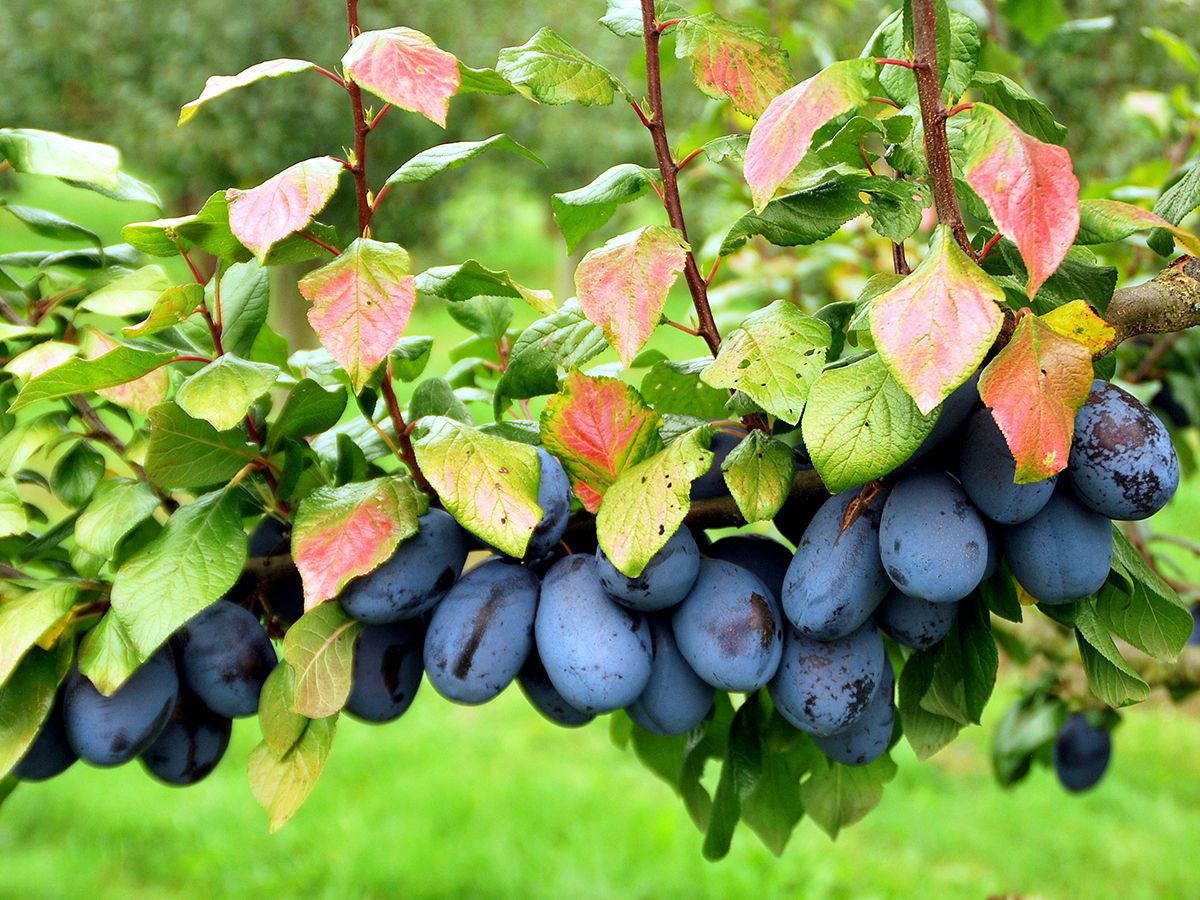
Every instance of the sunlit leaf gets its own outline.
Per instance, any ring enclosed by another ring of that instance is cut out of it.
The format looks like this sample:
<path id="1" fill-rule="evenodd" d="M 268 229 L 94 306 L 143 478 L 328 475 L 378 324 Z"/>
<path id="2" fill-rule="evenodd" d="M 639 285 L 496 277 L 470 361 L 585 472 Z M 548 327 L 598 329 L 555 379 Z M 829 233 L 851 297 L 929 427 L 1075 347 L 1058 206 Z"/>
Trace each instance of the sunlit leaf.
<path id="1" fill-rule="evenodd" d="M 340 162 L 327 155 L 296 163 L 256 187 L 245 190 L 230 188 L 226 193 L 230 228 L 239 241 L 255 254 L 260 263 L 264 262 L 267 253 L 279 241 L 305 228 L 328 203 L 335 192 L 344 168 Z"/>
<path id="2" fill-rule="evenodd" d="M 396 27 L 385 30 L 363 32 L 354 39 L 342 60 L 347 78 L 394 106 L 419 113 L 444 128 L 450 99 L 460 88 L 460 76 L 457 59 L 451 54 L 442 50 L 426 34 L 404 27 Z"/>
<path id="3" fill-rule="evenodd" d="M 265 78 L 271 78 L 298 73 L 315 68 L 315 64 L 305 60 L 281 58 L 258 63 L 232 76 L 212 76 L 208 78 L 200 95 L 181 108 L 177 125 L 183 125 L 195 115 L 203 104 L 233 90 L 249 85 Z"/>
<path id="4" fill-rule="evenodd" d="M 787 89 L 791 81 L 787 55 L 771 36 L 754 27 L 730 21 L 714 13 L 684 18 L 679 24 L 675 51 L 677 57 L 690 59 L 694 79 L 702 92 L 718 99 L 728 98 L 739 112 L 754 117 L 761 115 L 772 100 Z"/>

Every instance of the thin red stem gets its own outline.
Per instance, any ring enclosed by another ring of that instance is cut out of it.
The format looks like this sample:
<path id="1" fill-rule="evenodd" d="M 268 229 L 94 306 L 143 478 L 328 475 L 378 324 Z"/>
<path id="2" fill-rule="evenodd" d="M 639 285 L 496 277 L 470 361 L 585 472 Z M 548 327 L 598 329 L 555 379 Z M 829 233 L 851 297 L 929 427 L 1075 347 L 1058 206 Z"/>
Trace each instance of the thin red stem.
<path id="1" fill-rule="evenodd" d="M 723 256 L 717 256 L 714 261 L 705 280 L 706 287 L 711 285 L 723 261 Z"/>
<path id="2" fill-rule="evenodd" d="M 637 115 L 643 126 L 644 126 L 648 129 L 652 128 L 650 120 L 645 114 L 638 103 L 635 101 L 630 101 L 631 106 Z"/>
<path id="3" fill-rule="evenodd" d="M 906 60 L 894 58 L 876 58 L 874 62 L 878 65 L 889 65 L 901 67 L 909 69 L 914 69 L 917 64 Z"/>
<path id="4" fill-rule="evenodd" d="M 1004 235 L 997 233 L 985 243 L 978 256 L 978 261 L 982 262 L 1001 239 Z"/>
<path id="5" fill-rule="evenodd" d="M 371 129 L 366 121 L 361 88 L 351 80 L 346 86 L 351 102 L 355 136 L 353 163 L 351 170 L 355 183 L 360 234 L 366 234 L 369 230 L 373 211 L 370 202 L 366 175 L 367 151 L 367 136 Z M 346 0 L 349 36 L 351 43 L 360 33 L 358 18 L 358 0 Z"/>
<path id="6" fill-rule="evenodd" d="M 207 281 L 198 268 L 192 261 L 178 238 L 172 238 L 181 255 L 196 282 L 202 286 L 206 285 Z"/>
<path id="7" fill-rule="evenodd" d="M 374 130 L 380 123 L 384 117 L 393 107 L 391 103 L 386 103 L 372 118 L 369 124 L 369 129 Z"/>
<path id="8" fill-rule="evenodd" d="M 679 18 L 669 19 L 662 22 L 657 25 L 657 30 L 660 35 L 669 28 L 682 22 L 683 20 Z"/>
<path id="9" fill-rule="evenodd" d="M 879 96 L 873 96 L 868 98 L 868 102 L 873 102 L 885 105 L 898 110 L 903 108 L 902 105 L 888 98 Z"/>
<path id="10" fill-rule="evenodd" d="M 334 246 L 326 242 L 315 236 L 301 230 L 297 235 L 324 249 L 335 256 L 340 255 L 340 250 Z"/>
<path id="11" fill-rule="evenodd" d="M 397 434 L 402 458 L 419 487 L 431 497 L 436 497 L 436 492 L 425 477 L 419 466 L 411 438 L 411 430 L 405 421 L 392 384 L 392 365 L 389 359 L 381 386 L 382 391 L 393 426 Z"/>
<path id="12" fill-rule="evenodd" d="M 179 363 L 196 362 L 208 364 L 214 361 L 210 358 L 198 355 L 179 355 L 168 361 L 168 363 Z"/>
<path id="13" fill-rule="evenodd" d="M 864 144 L 864 138 L 860 138 L 858 145 L 860 155 L 870 175 L 875 176 L 876 174 Z"/>
<path id="14" fill-rule="evenodd" d="M 215 323 L 219 329 L 223 332 L 223 318 L 221 288 L 222 275 L 219 262 L 218 266 L 214 274 L 214 309 Z"/>
<path id="15" fill-rule="evenodd" d="M 346 83 L 342 78 L 333 72 L 323 67 L 316 65 L 313 70 L 333 81 L 341 87 L 345 89 Z"/>
<path id="16" fill-rule="evenodd" d="M 969 102 L 965 102 L 954 106 L 947 111 L 947 118 L 955 116 L 959 113 L 973 109 L 973 103 Z"/>
<path id="17" fill-rule="evenodd" d="M 665 319 L 666 324 L 689 335 L 696 336 L 701 336 L 699 331 L 683 324 L 670 319 Z"/>
<path id="18" fill-rule="evenodd" d="M 690 163 L 703 153 L 703 147 L 701 147 L 696 149 L 686 156 L 677 164 L 676 169 L 677 172 L 681 171 Z"/>
<path id="19" fill-rule="evenodd" d="M 371 206 L 372 213 L 376 212 L 383 200 L 392 189 L 392 184 L 385 184 L 375 198 Z"/>

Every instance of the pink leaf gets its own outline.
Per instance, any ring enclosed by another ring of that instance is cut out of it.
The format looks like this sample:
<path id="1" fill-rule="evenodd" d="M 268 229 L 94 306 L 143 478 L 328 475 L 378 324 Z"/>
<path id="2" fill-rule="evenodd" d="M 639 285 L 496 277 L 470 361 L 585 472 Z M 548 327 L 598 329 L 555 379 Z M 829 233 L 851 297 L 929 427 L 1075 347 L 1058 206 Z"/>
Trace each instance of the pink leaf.
<path id="1" fill-rule="evenodd" d="M 387 356 L 403 333 L 415 303 L 415 285 L 407 252 L 398 245 L 360 237 L 331 262 L 305 276 L 298 285 L 301 294 L 313 305 L 307 316 L 322 344 L 349 375 L 355 391 L 360 391 L 377 365 Z"/>
<path id="2" fill-rule="evenodd" d="M 938 227 L 929 253 L 909 276 L 872 302 L 870 313 L 871 332 L 883 361 L 926 416 L 975 371 L 997 336 L 1004 317 L 998 305 L 1003 301 L 1003 291 L 959 248 L 948 228 Z"/>
<path id="3" fill-rule="evenodd" d="M 1024 133 L 1016 124 L 992 107 L 976 102 L 966 140 L 967 162 L 964 170 L 968 182 L 985 203 L 1000 232 L 1015 242 L 1026 264 L 1029 276 L 1028 295 L 1033 297 L 1066 256 L 1079 228 L 1079 186 L 1069 153 L 1062 147 L 1042 142 Z"/>
<path id="4" fill-rule="evenodd" d="M 658 325 L 669 290 L 684 267 L 688 248 L 675 229 L 659 226 L 650 226 L 613 238 L 602 247 L 589 252 L 580 263 L 575 274 L 575 284 L 579 302 L 586 317 L 599 326 L 624 363 L 628 366 Z"/>
<path id="5" fill-rule="evenodd" d="M 293 528 L 292 553 L 303 582 L 306 611 L 336 596 L 351 579 L 368 573 L 390 558 L 399 542 L 417 532 L 419 516 L 427 510 L 427 500 L 406 476 L 391 476 L 364 482 L 354 482 L 338 487 L 322 487 L 315 490 L 300 503 Z"/>
<path id="6" fill-rule="evenodd" d="M 1016 483 L 1027 483 L 1043 480 L 1062 470 L 1067 464 L 1073 433 L 1075 415 L 1087 398 L 1093 379 L 1093 370 L 1090 351 L 1082 344 L 1058 333 L 1036 316 L 1026 314 L 1018 323 L 1010 341 L 982 372 L 979 385 L 980 395 L 1003 433 L 1016 461 Z"/>
<path id="7" fill-rule="evenodd" d="M 344 166 L 336 160 L 325 155 L 297 163 L 258 186 L 245 191 L 233 188 L 226 191 L 230 227 L 236 238 L 262 262 L 267 253 L 276 243 L 306 227 L 327 204 L 336 190 Z"/>
<path id="8" fill-rule="evenodd" d="M 208 78 L 200 95 L 181 108 L 177 125 L 183 125 L 192 118 L 203 104 L 230 91 L 246 86 L 262 79 L 298 73 L 315 68 L 315 64 L 305 60 L 282 58 L 258 63 L 232 76 L 212 76 Z"/>
<path id="9" fill-rule="evenodd" d="M 800 162 L 808 150 L 815 132 L 829 120 L 865 102 L 868 96 L 867 84 L 874 73 L 874 62 L 868 59 L 837 61 L 807 80 L 777 96 L 769 105 L 752 129 L 745 157 L 744 174 L 751 189 L 756 210 L 761 211 Z"/>
<path id="10" fill-rule="evenodd" d="M 560 460 L 571 479 L 577 495 L 589 511 L 595 512 L 605 491 L 623 471 L 658 452 L 663 446 L 657 430 L 662 418 L 646 405 L 637 390 L 617 379 L 587 376 L 574 369 L 567 377 L 559 393 L 550 398 L 541 416 L 541 433 L 544 447 Z"/>
<path id="11" fill-rule="evenodd" d="M 353 41 L 342 60 L 348 79 L 395 106 L 420 113 L 440 126 L 445 127 L 450 98 L 459 90 L 460 72 L 456 57 L 440 48 L 425 34 L 408 28 L 398 27 L 386 30 L 363 32 Z"/>
<path id="12" fill-rule="evenodd" d="M 702 93 L 719 99 L 728 98 L 739 112 L 755 117 L 761 115 L 773 98 L 785 90 L 791 81 L 786 54 L 771 37 L 755 28 L 729 21 L 715 13 L 684 18 L 679 25 L 676 47 L 676 57 L 690 59 L 694 78 Z"/>
<path id="13" fill-rule="evenodd" d="M 118 406 L 135 411 L 147 417 L 152 409 L 165 401 L 170 387 L 168 367 L 162 366 L 139 378 L 115 387 L 97 390 L 97 395 Z M 93 359 L 111 351 L 120 345 L 98 329 L 90 327 L 84 333 L 83 345 L 85 358 Z"/>

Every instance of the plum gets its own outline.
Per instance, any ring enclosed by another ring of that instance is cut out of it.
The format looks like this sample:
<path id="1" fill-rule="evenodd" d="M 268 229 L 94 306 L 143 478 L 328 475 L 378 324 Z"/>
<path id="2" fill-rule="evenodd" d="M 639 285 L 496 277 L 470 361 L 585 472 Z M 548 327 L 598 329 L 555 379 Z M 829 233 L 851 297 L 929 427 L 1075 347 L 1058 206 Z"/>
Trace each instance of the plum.
<path id="1" fill-rule="evenodd" d="M 1112 525 L 1108 519 L 1086 507 L 1067 489 L 1060 487 L 1040 513 L 1027 522 L 1005 528 L 1002 535 L 1005 556 L 1012 572 L 1023 587 L 1040 602 L 1053 604 L 1079 600 L 1099 590 L 1106 580 L 1111 564 L 1113 546 Z"/>
<path id="2" fill-rule="evenodd" d="M 649 626 L 642 615 L 612 600 L 603 588 L 594 555 L 567 556 L 551 567 L 544 579 L 535 625 L 536 647 L 551 684 L 569 705 L 584 713 L 599 714 L 628 706 L 640 696 L 649 680 L 653 656 Z"/>
<path id="3" fill-rule="evenodd" d="M 958 472 L 965 493 L 980 511 L 995 523 L 1016 524 L 1030 519 L 1045 506 L 1054 490 L 1058 476 L 1027 484 L 1015 484 L 1016 463 L 1004 437 L 988 409 L 980 409 L 969 420 L 960 449 Z"/>
<path id="4" fill-rule="evenodd" d="M 916 649 L 926 649 L 935 645 L 949 633 L 957 616 L 958 605 L 950 603 L 935 603 L 919 598 L 911 597 L 896 589 L 892 589 L 874 613 L 876 622 L 888 635 L 901 644 Z"/>
<path id="5" fill-rule="evenodd" d="M 890 661 L 885 659 L 883 679 L 863 712 L 846 728 L 832 735 L 814 737 L 814 743 L 829 758 L 844 765 L 857 766 L 868 764 L 883 755 L 891 742 L 896 714 L 894 699 L 895 676 Z"/>
<path id="6" fill-rule="evenodd" d="M 193 692 L 183 689 L 172 717 L 158 737 L 140 756 L 144 766 L 154 777 L 168 784 L 178 786 L 190 786 L 203 780 L 215 769 L 227 750 L 232 728 L 232 720 L 211 711 Z"/>
<path id="7" fill-rule="evenodd" d="M 711 686 L 730 691 L 754 691 L 768 682 L 776 671 L 782 650 L 782 616 L 774 596 L 756 575 L 734 564 L 719 560 L 701 560 L 699 576 L 685 599 L 673 612 L 672 625 L 676 643 L 681 654 L 695 672 Z"/>
<path id="8" fill-rule="evenodd" d="M 449 592 L 433 612 L 425 638 L 423 655 L 426 672 L 433 687 L 447 699 L 464 704 L 482 704 L 499 695 L 518 674 L 532 647 L 534 620 L 538 604 L 538 579 L 529 569 L 513 561 L 497 558 L 488 561 L 467 572 Z"/>
<path id="9" fill-rule="evenodd" d="M 180 673 L 185 684 L 200 697 L 209 708 L 220 715 L 231 718 L 250 716 L 257 713 L 262 685 L 277 663 L 276 652 L 266 632 L 256 617 L 246 609 L 222 599 L 196 615 L 175 635 L 174 642 L 179 659 Z"/>
<path id="10" fill-rule="evenodd" d="M 1060 781 L 1067 790 L 1074 792 L 1082 792 L 1092 787 L 1100 781 L 1107 769 L 1111 758 L 1112 744 L 1110 732 L 1091 724 L 1084 713 L 1076 713 L 1069 716 L 1054 741 L 1052 756 L 1055 771 Z"/>
<path id="11" fill-rule="evenodd" d="M 1115 520 L 1138 520 L 1147 518 L 1165 506 L 1178 487 L 1180 474 L 1179 462 L 1168 431 L 1154 413 L 1126 391 L 1112 384 L 1096 380 L 1087 400 L 1076 416 L 1074 435 L 1067 471 L 1068 480 L 1083 503 L 1096 512 Z"/>
<path id="12" fill-rule="evenodd" d="M 853 522 L 843 529 L 848 508 L 862 492 L 857 487 L 835 495 L 823 503 L 801 538 L 788 569 L 782 594 L 783 610 L 792 625 L 803 634 L 823 640 L 837 639 L 853 631 L 866 621 L 892 586 L 880 557 L 879 523 L 886 496 L 877 496 L 867 506 L 860 506 Z"/>
<path id="13" fill-rule="evenodd" d="M 409 709 L 419 688 L 423 673 L 424 626 L 419 619 L 381 625 L 367 625 L 356 640 L 351 689 L 345 711 L 362 720 L 375 723 L 392 722 Z"/>
<path id="14" fill-rule="evenodd" d="M 755 573 L 772 592 L 777 600 L 781 599 L 786 573 L 792 559 L 792 551 L 778 541 L 766 535 L 754 534 L 737 534 L 723 537 L 713 543 L 705 553 L 710 557 L 732 563 Z"/>
<path id="15" fill-rule="evenodd" d="M 445 511 L 433 508 L 420 518 L 418 532 L 401 542 L 389 560 L 349 585 L 339 598 L 343 609 L 352 617 L 368 624 L 385 624 L 415 617 L 436 605 L 459 577 L 468 555 L 467 542 L 462 527 Z"/>
<path id="16" fill-rule="evenodd" d="M 729 492 L 721 467 L 727 456 L 741 442 L 742 436 L 716 429 L 713 434 L 710 446 L 713 456 L 713 460 L 708 470 L 693 481 L 690 490 L 690 500 L 704 500 L 728 496 Z"/>
<path id="17" fill-rule="evenodd" d="M 663 614 L 649 616 L 654 656 L 649 682 L 641 695 L 627 710 L 637 725 L 657 734 L 671 736 L 686 733 L 702 723 L 713 705 L 714 691 L 690 667 L 677 648 L 669 619 Z"/>
<path id="18" fill-rule="evenodd" d="M 517 678 L 520 687 L 532 706 L 548 720 L 560 726 L 573 728 L 584 726 L 594 719 L 593 715 L 577 709 L 569 704 L 558 692 L 549 678 L 536 650 L 531 652 Z"/>
<path id="19" fill-rule="evenodd" d="M 614 599 L 627 606 L 642 611 L 660 610 L 675 605 L 685 597 L 695 581 L 700 568 L 700 555 L 695 539 L 687 527 L 681 525 L 662 548 L 651 558 L 638 577 L 627 577 L 615 567 L 600 548 L 596 550 L 598 574 L 606 592 Z"/>
<path id="20" fill-rule="evenodd" d="M 12 773 L 20 781 L 35 782 L 46 781 L 66 771 L 78 760 L 78 756 L 69 744 L 63 712 L 64 694 L 60 689 L 52 708 L 38 735 Z"/>
<path id="21" fill-rule="evenodd" d="M 537 448 L 540 465 L 540 477 L 538 491 L 538 504 L 544 513 L 534 530 L 526 548 L 525 559 L 536 560 L 553 550 L 563 538 L 569 521 L 573 494 L 569 479 L 562 465 L 557 459 L 542 448 Z"/>

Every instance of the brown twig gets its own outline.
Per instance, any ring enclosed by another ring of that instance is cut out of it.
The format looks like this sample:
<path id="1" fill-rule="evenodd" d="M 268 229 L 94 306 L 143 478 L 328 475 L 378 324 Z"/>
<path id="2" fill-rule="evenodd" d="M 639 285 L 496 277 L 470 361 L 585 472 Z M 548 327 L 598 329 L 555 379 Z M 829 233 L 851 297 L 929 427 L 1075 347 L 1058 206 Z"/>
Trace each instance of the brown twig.
<path id="1" fill-rule="evenodd" d="M 397 435 L 402 458 L 419 487 L 431 497 L 437 498 L 436 492 L 423 473 L 417 460 L 411 437 L 411 429 L 405 421 L 392 384 L 392 367 L 389 359 L 381 386 L 382 391 L 392 423 Z"/>

